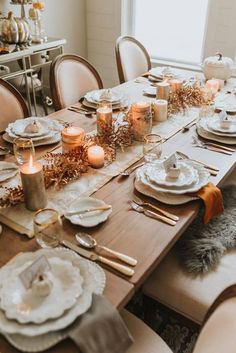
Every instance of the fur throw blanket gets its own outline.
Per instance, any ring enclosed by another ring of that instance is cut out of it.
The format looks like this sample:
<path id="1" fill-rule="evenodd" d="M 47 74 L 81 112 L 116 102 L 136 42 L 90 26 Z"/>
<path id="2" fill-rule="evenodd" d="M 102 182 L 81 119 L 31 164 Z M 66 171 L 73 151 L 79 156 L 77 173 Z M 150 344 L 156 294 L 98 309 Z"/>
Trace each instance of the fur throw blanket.
<path id="1" fill-rule="evenodd" d="M 197 218 L 187 230 L 175 246 L 180 260 L 186 271 L 194 275 L 203 274 L 217 267 L 222 256 L 227 250 L 236 247 L 236 186 L 232 186 L 228 186 L 222 189 L 222 193 L 224 201 L 225 210 L 224 213 L 213 219 L 206 225 L 202 224 L 202 212 L 200 212 Z"/>

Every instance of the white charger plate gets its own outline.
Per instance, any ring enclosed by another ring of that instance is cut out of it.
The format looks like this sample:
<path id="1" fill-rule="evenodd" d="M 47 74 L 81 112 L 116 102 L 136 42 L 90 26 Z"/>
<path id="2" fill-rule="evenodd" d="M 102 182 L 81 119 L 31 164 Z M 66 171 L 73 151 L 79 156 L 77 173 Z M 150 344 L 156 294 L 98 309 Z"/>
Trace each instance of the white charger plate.
<path id="1" fill-rule="evenodd" d="M 47 296 L 38 296 L 30 289 L 26 290 L 18 275 L 29 266 L 31 265 L 32 261 L 27 262 L 13 271 L 12 275 L 6 279 L 6 281 L 1 283 L 0 292 L 0 305 L 2 310 L 4 310 L 6 317 L 10 319 L 14 319 L 21 323 L 28 323 L 32 322 L 38 324 L 44 322 L 49 319 L 53 319 L 62 315 L 64 311 L 72 307 L 76 302 L 77 297 L 81 296 L 83 279 L 80 274 L 80 271 L 69 261 L 55 257 L 49 259 L 50 269 L 47 273 L 47 275 L 52 284 L 51 293 Z"/>
<path id="2" fill-rule="evenodd" d="M 170 187 L 162 187 L 150 182 L 146 174 L 146 171 L 148 167 L 149 166 L 145 165 L 136 171 L 136 175 L 138 178 L 143 184 L 149 186 L 154 192 L 171 193 L 169 194 L 179 195 L 189 193 L 196 192 L 199 190 L 208 183 L 210 174 L 208 171 L 198 164 L 195 163 L 191 161 L 187 161 L 184 163 L 189 164 L 195 168 L 198 172 L 199 177 L 198 182 L 195 183 L 187 187 L 183 187 L 179 189 L 174 189 Z"/>
<path id="3" fill-rule="evenodd" d="M 14 122 L 9 124 L 7 127 L 11 129 L 12 133 L 20 137 L 24 137 L 29 138 L 39 137 L 48 133 L 49 127 L 48 121 L 44 118 L 38 117 L 31 117 L 23 119 L 18 119 Z M 40 126 L 40 130 L 37 132 L 25 132 L 25 128 L 30 124 L 34 124 L 32 123 L 37 122 Z"/>
<path id="4" fill-rule="evenodd" d="M 15 176 L 18 172 L 18 168 L 16 164 L 15 163 L 0 161 L 0 182 L 3 182 Z M 9 170 L 4 170 L 8 168 L 13 168 Z"/>
<path id="5" fill-rule="evenodd" d="M 82 104 L 86 107 L 94 109 L 97 109 L 98 104 L 97 103 L 93 103 L 86 100 L 88 99 L 84 98 Z M 117 102 L 119 103 L 112 103 L 112 106 L 113 110 L 118 109 L 120 109 L 122 105 L 121 102 Z"/>
<path id="6" fill-rule="evenodd" d="M 76 215 L 69 215 L 69 213 L 74 212 L 81 212 L 81 211 L 96 207 L 105 206 L 106 204 L 104 201 L 90 197 L 83 197 L 78 199 L 70 205 L 67 211 L 64 215 L 70 222 L 74 224 L 79 225 L 86 227 L 92 227 L 97 225 L 107 220 L 107 219 L 112 212 L 112 208 L 108 209 L 109 210 L 97 211 L 93 211 L 79 215 L 75 214 Z"/>
<path id="7" fill-rule="evenodd" d="M 220 116 L 214 116 L 210 118 L 206 118 L 207 125 L 210 130 L 210 133 L 212 130 L 215 134 L 219 134 L 223 136 L 227 136 L 229 135 L 233 137 L 236 137 L 236 119 L 229 117 L 228 120 L 230 122 L 228 127 L 226 128 L 222 127 L 221 125 L 221 121 L 219 117 Z"/>
<path id="8" fill-rule="evenodd" d="M 178 161 L 178 166 L 180 169 L 180 174 L 178 178 L 174 179 L 168 177 L 164 168 L 163 163 L 154 164 L 147 168 L 146 173 L 146 174 L 151 182 L 156 184 L 159 185 L 169 187 L 174 187 L 178 188 L 185 187 L 192 185 L 194 182 L 198 182 L 198 178 L 199 179 L 197 170 L 190 165 L 189 165 L 184 162 Z"/>
<path id="9" fill-rule="evenodd" d="M 55 132 L 52 137 L 42 139 L 38 141 L 33 140 L 33 144 L 35 147 L 40 146 L 53 144 L 58 142 L 61 141 L 61 133 L 57 132 Z M 13 144 L 14 140 L 15 139 L 11 137 L 7 134 L 9 133 L 5 133 L 4 135 L 3 133 L 3 139 L 8 142 L 12 144 Z"/>
<path id="10" fill-rule="evenodd" d="M 202 126 L 197 123 L 197 131 L 198 135 L 208 140 L 210 140 L 223 143 L 224 144 L 232 145 L 236 145 L 236 137 L 234 137 L 228 136 L 230 137 L 221 136 L 211 133 L 202 128 Z"/>
<path id="11" fill-rule="evenodd" d="M 27 347 L 28 341 L 34 340 L 34 336 L 44 335 L 50 332 L 50 341 L 54 336 L 54 342 L 62 337 L 60 330 L 61 330 L 68 326 L 79 316 L 86 312 L 90 306 L 92 301 L 92 293 L 102 294 L 105 287 L 106 278 L 103 269 L 95 263 L 82 258 L 73 251 L 63 248 L 59 248 L 55 249 L 41 249 L 35 252 L 31 252 L 19 254 L 14 260 L 0 269 L 0 284 L 17 268 L 28 261 L 33 261 L 40 256 L 44 255 L 49 259 L 56 256 L 62 259 L 70 261 L 75 267 L 79 269 L 80 273 L 84 280 L 82 286 L 83 290 L 82 294 L 78 297 L 74 306 L 70 310 L 65 311 L 63 315 L 56 319 L 49 320 L 41 324 L 36 324 L 32 323 L 26 324 L 21 324 L 14 320 L 10 320 L 5 316 L 4 312 L 0 309 L 0 330 L 4 335 L 19 334 L 25 338 L 24 343 Z"/>

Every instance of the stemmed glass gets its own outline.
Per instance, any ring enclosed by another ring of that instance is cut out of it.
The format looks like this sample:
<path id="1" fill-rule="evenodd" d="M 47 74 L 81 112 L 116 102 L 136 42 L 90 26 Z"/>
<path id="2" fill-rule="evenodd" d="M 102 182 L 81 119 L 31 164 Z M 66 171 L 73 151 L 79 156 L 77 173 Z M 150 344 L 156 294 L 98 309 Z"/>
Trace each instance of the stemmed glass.
<path id="1" fill-rule="evenodd" d="M 15 157 L 19 165 L 21 165 L 29 162 L 30 158 L 33 158 L 33 161 L 35 156 L 35 151 L 32 139 L 22 138 L 15 138 L 13 142 L 13 149 Z"/>
<path id="2" fill-rule="evenodd" d="M 143 149 L 144 159 L 146 163 L 153 163 L 157 162 L 160 158 L 162 153 L 162 139 L 160 135 L 155 134 L 151 133 L 144 136 Z"/>
<path id="3" fill-rule="evenodd" d="M 59 214 L 55 209 L 46 208 L 40 210 L 35 213 L 33 220 L 35 238 L 38 244 L 43 248 L 52 248 L 57 247 L 60 243 L 62 239 L 63 235 L 62 230 L 62 222 L 61 218 Z"/>

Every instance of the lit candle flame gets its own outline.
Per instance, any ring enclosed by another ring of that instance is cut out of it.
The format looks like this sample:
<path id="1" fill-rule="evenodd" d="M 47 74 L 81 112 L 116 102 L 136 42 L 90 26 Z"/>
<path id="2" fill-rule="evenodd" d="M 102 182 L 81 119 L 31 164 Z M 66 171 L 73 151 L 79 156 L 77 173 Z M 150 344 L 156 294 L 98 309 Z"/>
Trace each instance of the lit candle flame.
<path id="1" fill-rule="evenodd" d="M 29 167 L 32 168 L 34 163 L 33 162 L 33 158 L 32 154 L 30 154 L 29 161 Z"/>

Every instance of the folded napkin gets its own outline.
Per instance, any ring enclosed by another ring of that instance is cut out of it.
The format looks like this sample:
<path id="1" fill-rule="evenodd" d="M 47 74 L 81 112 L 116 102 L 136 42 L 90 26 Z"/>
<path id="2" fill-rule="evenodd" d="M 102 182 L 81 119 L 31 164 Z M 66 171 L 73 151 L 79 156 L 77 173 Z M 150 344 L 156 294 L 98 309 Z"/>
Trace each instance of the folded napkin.
<path id="1" fill-rule="evenodd" d="M 133 341 L 132 337 L 129 332 L 117 310 L 102 296 L 94 294 L 92 304 L 89 310 L 73 324 L 69 331 L 68 335 L 79 348 L 82 353 L 125 353 Z"/>
<path id="2" fill-rule="evenodd" d="M 214 217 L 220 214 L 221 213 L 223 213 L 224 209 L 223 200 L 221 190 L 211 183 L 208 183 L 207 185 L 202 188 L 197 192 L 193 194 L 190 195 L 192 196 L 196 196 L 202 199 L 203 203 L 204 201 L 205 210 L 203 218 L 203 223 L 206 224 Z"/>

